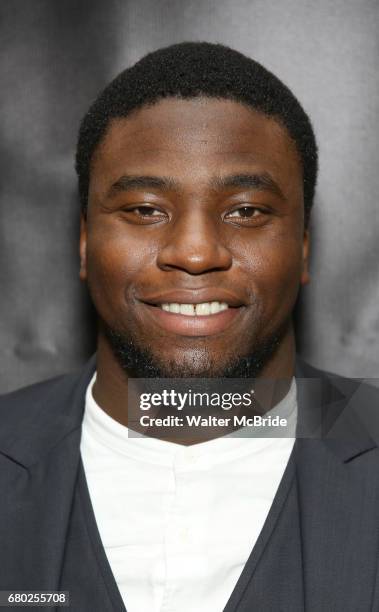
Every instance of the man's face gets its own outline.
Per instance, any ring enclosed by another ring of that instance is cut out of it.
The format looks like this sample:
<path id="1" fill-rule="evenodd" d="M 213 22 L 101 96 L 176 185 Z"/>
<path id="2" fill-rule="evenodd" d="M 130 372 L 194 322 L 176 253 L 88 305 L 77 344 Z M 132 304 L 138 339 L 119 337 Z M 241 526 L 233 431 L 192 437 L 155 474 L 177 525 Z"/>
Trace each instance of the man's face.
<path id="1" fill-rule="evenodd" d="M 290 332 L 290 320 L 300 283 L 306 282 L 307 235 L 304 231 L 302 168 L 294 143 L 278 122 L 237 102 L 204 98 L 185 100 L 170 98 L 140 109 L 128 117 L 112 121 L 92 160 L 87 221 L 81 224 L 81 278 L 86 280 L 99 317 L 104 338 L 110 336 L 104 330 L 115 332 L 119 340 L 140 352 L 165 376 L 224 375 L 243 359 L 285 339 Z"/>

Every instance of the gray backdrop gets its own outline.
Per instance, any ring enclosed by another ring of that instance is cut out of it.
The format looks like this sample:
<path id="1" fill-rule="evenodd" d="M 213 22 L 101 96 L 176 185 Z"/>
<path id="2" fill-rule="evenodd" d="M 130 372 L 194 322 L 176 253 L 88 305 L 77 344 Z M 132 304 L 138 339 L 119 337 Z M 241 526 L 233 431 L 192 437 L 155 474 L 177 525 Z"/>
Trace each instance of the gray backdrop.
<path id="1" fill-rule="evenodd" d="M 379 92 L 378 61 L 379 2 L 372 0 L 297 1 L 293 0 L 162 0 L 90 0 L 0 0 L 1 139 L 0 144 L 1 181 L 0 202 L 0 282 L 1 392 L 78 367 L 94 349 L 94 318 L 84 289 L 79 283 L 77 250 L 79 211 L 73 162 L 78 124 L 91 101 L 112 77 L 146 53 L 164 45 L 185 40 L 205 40 L 226 43 L 262 62 L 292 88 L 312 117 L 320 148 L 320 176 L 312 226 L 313 231 L 312 282 L 302 294 L 297 321 L 299 349 L 303 356 L 317 366 L 350 376 L 377 377 L 379 370 L 379 299 L 378 114 Z"/>

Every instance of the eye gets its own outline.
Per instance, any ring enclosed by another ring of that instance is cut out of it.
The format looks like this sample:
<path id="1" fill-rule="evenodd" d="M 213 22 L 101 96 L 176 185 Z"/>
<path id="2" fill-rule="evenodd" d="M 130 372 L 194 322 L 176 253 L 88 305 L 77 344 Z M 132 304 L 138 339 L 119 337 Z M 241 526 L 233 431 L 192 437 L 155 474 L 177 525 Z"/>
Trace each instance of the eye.
<path id="1" fill-rule="evenodd" d="M 253 225 L 262 223 L 267 216 L 267 212 L 264 210 L 251 205 L 245 205 L 237 208 L 229 212 L 224 216 L 224 220 L 231 220 L 233 223 L 249 225 Z"/>
<path id="2" fill-rule="evenodd" d="M 244 206 L 233 211 L 226 216 L 230 217 L 251 218 L 256 212 L 260 212 L 256 208 L 249 206 Z"/>
<path id="3" fill-rule="evenodd" d="M 145 205 L 140 205 L 142 206 L 133 207 L 135 208 L 129 210 L 131 210 L 135 212 L 135 213 L 141 216 L 151 217 L 156 216 L 161 216 L 163 213 L 159 209 L 155 208 Z"/>
<path id="4" fill-rule="evenodd" d="M 168 215 L 163 211 L 153 206 L 141 204 L 133 207 L 123 209 L 122 213 L 126 214 L 129 220 L 134 223 L 155 223 L 164 220 L 168 219 Z"/>

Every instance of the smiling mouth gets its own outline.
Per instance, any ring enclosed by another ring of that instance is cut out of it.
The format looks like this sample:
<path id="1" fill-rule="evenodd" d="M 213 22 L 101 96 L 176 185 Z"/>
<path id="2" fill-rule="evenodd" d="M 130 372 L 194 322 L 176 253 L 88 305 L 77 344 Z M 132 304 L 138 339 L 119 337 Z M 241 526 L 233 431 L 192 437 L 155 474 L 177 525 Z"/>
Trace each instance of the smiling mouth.
<path id="1" fill-rule="evenodd" d="M 237 317 L 245 310 L 244 306 L 233 306 L 225 302 L 217 301 L 209 302 L 187 303 L 178 302 L 146 303 L 145 304 L 149 318 L 162 329 L 166 332 L 181 336 L 197 337 L 202 336 L 210 336 L 227 331 Z"/>
<path id="2" fill-rule="evenodd" d="M 230 307 L 226 302 L 212 301 L 213 302 L 189 303 L 176 303 L 178 302 L 157 304 L 156 306 L 162 309 L 163 311 L 186 316 L 207 316 L 217 314 L 226 310 Z"/>

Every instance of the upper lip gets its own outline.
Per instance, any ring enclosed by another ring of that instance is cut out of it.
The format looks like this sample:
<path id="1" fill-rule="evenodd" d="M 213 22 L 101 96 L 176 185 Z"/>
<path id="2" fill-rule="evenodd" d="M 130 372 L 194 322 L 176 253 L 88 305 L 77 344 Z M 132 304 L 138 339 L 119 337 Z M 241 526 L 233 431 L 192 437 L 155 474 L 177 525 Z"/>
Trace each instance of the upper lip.
<path id="1" fill-rule="evenodd" d="M 200 288 L 198 289 L 175 289 L 164 291 L 162 291 L 144 296 L 140 296 L 138 300 L 151 305 L 160 305 L 166 303 L 199 304 L 198 303 L 214 302 L 214 301 L 227 303 L 230 307 L 238 307 L 247 304 L 233 292 L 219 288 Z"/>

